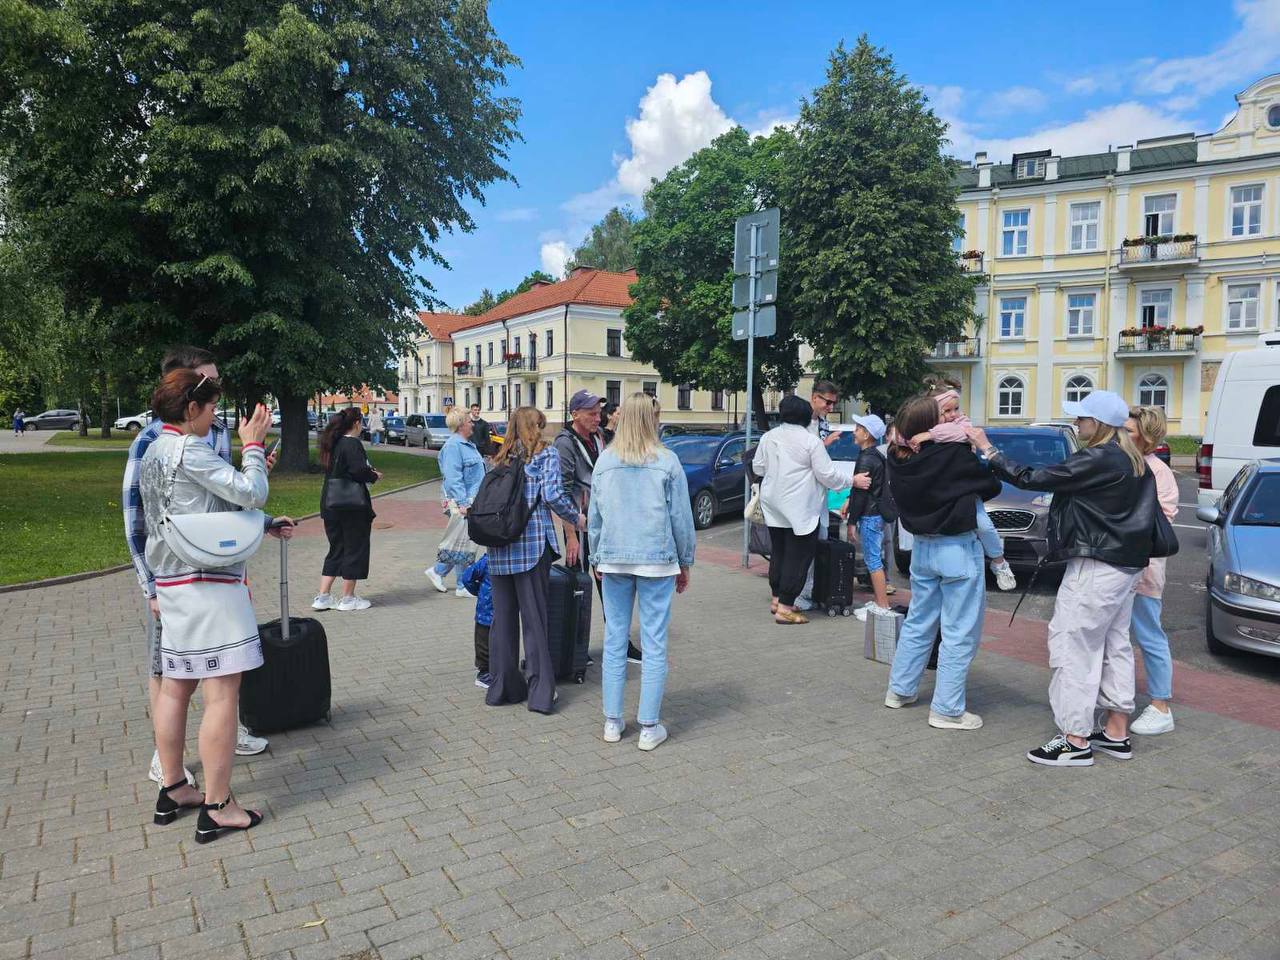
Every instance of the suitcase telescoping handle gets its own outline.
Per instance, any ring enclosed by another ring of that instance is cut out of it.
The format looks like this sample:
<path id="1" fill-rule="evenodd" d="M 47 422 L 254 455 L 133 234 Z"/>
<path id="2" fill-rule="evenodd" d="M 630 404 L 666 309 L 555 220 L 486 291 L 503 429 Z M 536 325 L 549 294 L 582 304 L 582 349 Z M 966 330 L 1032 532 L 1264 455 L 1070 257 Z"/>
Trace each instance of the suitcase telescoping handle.
<path id="1" fill-rule="evenodd" d="M 288 540 L 281 536 L 279 541 L 280 545 L 280 578 L 279 576 L 281 607 L 281 638 L 287 641 L 290 636 L 290 624 L 288 598 L 288 561 L 287 557 L 288 547 Z"/>

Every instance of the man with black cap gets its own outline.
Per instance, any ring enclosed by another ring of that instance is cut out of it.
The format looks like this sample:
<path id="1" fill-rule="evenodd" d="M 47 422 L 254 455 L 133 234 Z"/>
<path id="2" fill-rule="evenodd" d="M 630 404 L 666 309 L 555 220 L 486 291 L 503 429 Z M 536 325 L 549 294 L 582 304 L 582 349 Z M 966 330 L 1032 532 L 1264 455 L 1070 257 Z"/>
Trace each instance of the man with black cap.
<path id="1" fill-rule="evenodd" d="M 560 455 L 563 487 L 570 495 L 579 509 L 585 513 L 589 503 L 594 467 L 605 446 L 605 439 L 600 427 L 602 398 L 583 388 L 572 395 L 569 405 L 570 422 L 555 438 L 554 444 Z M 580 557 L 582 566 L 585 570 L 590 552 L 587 534 L 570 528 L 566 524 L 564 528 L 566 544 L 565 562 L 568 567 L 577 566 Z M 641 659 L 641 652 L 629 641 L 628 660 L 639 663 Z M 598 579 L 596 585 L 597 593 L 601 593 L 601 585 Z"/>

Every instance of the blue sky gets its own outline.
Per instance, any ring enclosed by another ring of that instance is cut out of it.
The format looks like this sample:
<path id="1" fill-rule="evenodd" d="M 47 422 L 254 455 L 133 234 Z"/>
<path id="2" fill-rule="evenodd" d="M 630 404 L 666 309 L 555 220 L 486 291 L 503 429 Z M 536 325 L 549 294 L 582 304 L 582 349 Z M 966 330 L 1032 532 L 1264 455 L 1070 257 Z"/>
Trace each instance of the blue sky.
<path id="1" fill-rule="evenodd" d="M 953 154 L 969 161 L 980 148 L 1003 160 L 1016 149 L 1049 148 L 1064 156 L 1176 132 L 1216 130 L 1234 110 L 1233 95 L 1261 76 L 1280 71 L 1280 0 L 1223 0 L 995 5 L 971 2 L 726 2 L 706 0 L 573 3 L 556 0 L 492 0 L 490 16 L 498 33 L 524 63 L 510 74 L 508 93 L 522 101 L 521 141 L 512 150 L 508 166 L 518 182 L 491 187 L 484 205 L 472 203 L 476 231 L 443 236 L 439 249 L 453 268 L 422 270 L 444 301 L 459 310 L 486 288 L 509 288 L 535 267 L 557 272 L 567 254 L 611 205 L 624 202 L 639 210 L 642 188 L 736 122 L 755 132 L 795 118 L 800 99 L 822 82 L 828 53 L 842 39 L 851 44 L 863 31 L 890 53 L 909 80 L 927 90 L 935 110 L 952 124 Z"/>

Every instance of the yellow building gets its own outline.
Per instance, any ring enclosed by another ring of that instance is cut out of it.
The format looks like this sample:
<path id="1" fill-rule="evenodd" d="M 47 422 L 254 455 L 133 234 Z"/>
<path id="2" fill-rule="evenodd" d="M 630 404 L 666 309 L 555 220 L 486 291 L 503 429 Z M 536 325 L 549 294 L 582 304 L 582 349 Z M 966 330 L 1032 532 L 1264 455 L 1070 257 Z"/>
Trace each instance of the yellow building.
<path id="1" fill-rule="evenodd" d="M 965 340 L 938 344 L 932 356 L 934 366 L 957 376 L 965 386 L 965 409 L 975 421 L 1020 423 L 1062 418 L 1062 404 L 1095 389 L 1112 389 L 1130 402 L 1162 405 L 1169 416 L 1171 433 L 1199 434 L 1220 361 L 1230 352 L 1254 347 L 1259 333 L 1277 329 L 1280 314 L 1280 76 L 1261 79 L 1237 96 L 1238 112 L 1219 132 L 1206 135 L 1183 134 L 1137 142 L 1099 154 L 1059 158 L 1048 149 L 1014 155 L 1010 164 L 992 164 L 982 152 L 960 176 L 958 201 L 964 234 L 956 249 L 965 268 L 982 274 L 975 310 L 981 321 Z"/>

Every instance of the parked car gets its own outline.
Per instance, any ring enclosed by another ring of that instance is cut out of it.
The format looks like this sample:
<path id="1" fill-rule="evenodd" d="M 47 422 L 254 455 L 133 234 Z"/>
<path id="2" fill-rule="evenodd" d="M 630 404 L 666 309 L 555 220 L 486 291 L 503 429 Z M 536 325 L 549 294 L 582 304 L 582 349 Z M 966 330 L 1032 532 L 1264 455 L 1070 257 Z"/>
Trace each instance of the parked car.
<path id="1" fill-rule="evenodd" d="M 1048 516 L 1053 494 L 1019 489 L 1003 482 L 1001 494 L 985 503 L 986 511 L 1004 542 L 1006 559 L 1015 570 L 1033 570 L 1048 553 Z M 993 445 L 1012 460 L 1022 465 L 1041 467 L 1064 461 L 1081 446 L 1073 428 L 1054 424 L 1040 426 L 988 427 L 986 432 Z M 895 522 L 893 544 L 895 565 L 900 572 L 909 574 L 912 543 L 911 534 Z"/>
<path id="2" fill-rule="evenodd" d="M 1198 506 L 1216 506 L 1227 486 L 1245 465 L 1255 460 L 1280 457 L 1280 351 L 1280 331 L 1259 335 L 1256 349 L 1229 353 L 1223 358 L 1212 393 L 1201 446 L 1197 456 L 1197 471 L 1199 478 Z"/>
<path id="3" fill-rule="evenodd" d="M 1171 466 L 1171 450 L 1168 443 L 1162 442 L 1152 450 L 1152 454 L 1160 460 L 1167 466 Z"/>
<path id="4" fill-rule="evenodd" d="M 118 418 L 113 425 L 113 429 L 120 430 L 128 430 L 133 433 L 138 433 L 150 423 L 153 417 L 151 409 L 134 415 Z"/>
<path id="5" fill-rule="evenodd" d="M 419 446 L 435 449 L 441 448 L 449 437 L 444 414 L 410 414 L 405 419 L 405 446 Z"/>
<path id="6" fill-rule="evenodd" d="M 1205 628 L 1208 649 L 1218 655 L 1249 651 L 1280 658 L 1280 541 L 1280 458 L 1249 463 L 1231 480 L 1216 506 L 1199 506 L 1196 517 L 1210 525 L 1207 544 L 1209 563 Z"/>
<path id="7" fill-rule="evenodd" d="M 387 443 L 395 443 L 406 444 L 406 422 L 400 415 L 389 415 L 384 417 L 385 439 Z"/>
<path id="8" fill-rule="evenodd" d="M 25 429 L 30 430 L 45 430 L 78 429 L 80 424 L 80 415 L 78 411 L 70 409 L 51 409 L 34 416 L 25 418 Z M 91 423 L 86 415 L 85 420 L 86 424 Z"/>
<path id="9" fill-rule="evenodd" d="M 679 459 L 684 469 L 688 483 L 696 529 L 704 529 L 710 526 L 717 515 L 745 507 L 744 492 L 744 470 L 745 436 L 741 433 L 726 435 L 711 433 L 687 433 L 665 437 L 664 443 Z"/>
<path id="10" fill-rule="evenodd" d="M 271 427 L 281 427 L 282 417 L 280 409 L 273 409 L 271 412 Z"/>
<path id="11" fill-rule="evenodd" d="M 307 410 L 308 429 L 312 431 L 319 429 L 321 425 L 318 414 L 312 410 Z"/>

